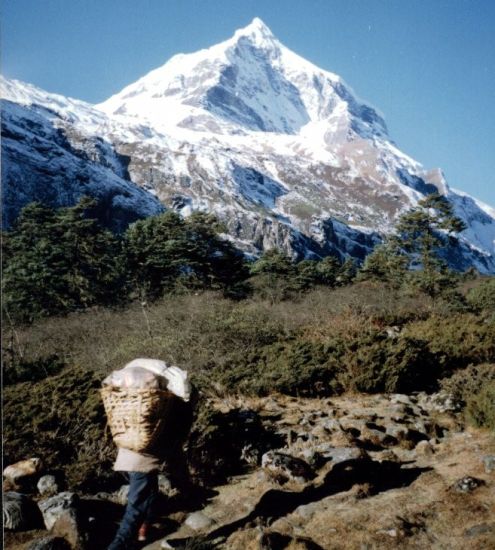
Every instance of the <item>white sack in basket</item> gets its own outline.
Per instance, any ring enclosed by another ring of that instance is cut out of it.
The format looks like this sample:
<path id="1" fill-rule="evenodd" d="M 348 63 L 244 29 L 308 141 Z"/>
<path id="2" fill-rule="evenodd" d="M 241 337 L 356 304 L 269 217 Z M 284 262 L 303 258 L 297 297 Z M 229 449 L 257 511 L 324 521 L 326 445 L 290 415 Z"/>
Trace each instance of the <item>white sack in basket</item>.
<path id="1" fill-rule="evenodd" d="M 139 367 L 166 379 L 166 388 L 171 392 L 185 401 L 189 401 L 191 393 L 191 385 L 188 379 L 188 372 L 175 366 L 167 367 L 166 363 L 160 360 L 145 358 L 138 358 L 125 365 L 123 371 Z"/>
<path id="2" fill-rule="evenodd" d="M 160 389 L 160 382 L 157 376 L 148 370 L 141 367 L 133 367 L 133 368 L 114 371 L 106 378 L 104 379 L 103 384 L 114 387 L 132 389 Z"/>

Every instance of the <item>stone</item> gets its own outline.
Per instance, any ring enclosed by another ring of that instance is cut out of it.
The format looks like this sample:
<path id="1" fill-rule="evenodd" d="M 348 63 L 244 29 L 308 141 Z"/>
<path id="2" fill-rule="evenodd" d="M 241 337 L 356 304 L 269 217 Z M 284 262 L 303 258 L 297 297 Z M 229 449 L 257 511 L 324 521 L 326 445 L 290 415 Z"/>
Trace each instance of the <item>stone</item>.
<path id="1" fill-rule="evenodd" d="M 408 406 L 412 406 L 413 405 L 412 400 L 409 396 L 402 394 L 392 394 L 391 396 L 390 394 L 390 399 L 391 403 L 395 404 L 399 404 Z"/>
<path id="2" fill-rule="evenodd" d="M 11 530 L 18 530 L 32 528 L 36 518 L 36 508 L 34 502 L 26 495 L 16 492 L 10 491 L 3 494 L 3 523 L 4 529 Z"/>
<path id="3" fill-rule="evenodd" d="M 76 508 L 79 502 L 79 498 L 75 493 L 69 492 L 64 492 L 39 502 L 38 506 L 41 511 L 45 525 L 48 530 L 51 530 L 58 518 L 63 515 L 68 511 L 76 513 Z"/>
<path id="4" fill-rule="evenodd" d="M 325 419 L 321 425 L 328 431 L 330 432 L 334 432 L 342 430 L 342 428 L 339 421 L 334 419 L 329 418 L 331 419 Z"/>
<path id="5" fill-rule="evenodd" d="M 209 528 L 213 524 L 213 520 L 200 511 L 190 513 L 185 521 L 185 524 L 194 530 L 201 530 Z"/>
<path id="6" fill-rule="evenodd" d="M 424 422 L 423 420 L 416 420 L 413 425 L 416 430 L 420 433 L 426 436 L 432 435 L 431 431 L 432 429 L 432 424 L 428 422 Z"/>
<path id="7" fill-rule="evenodd" d="M 495 471 L 495 455 L 488 455 L 482 458 L 485 471 L 485 473 L 491 473 Z"/>
<path id="8" fill-rule="evenodd" d="M 351 460 L 356 460 L 366 458 L 367 456 L 366 452 L 362 449 L 357 447 L 335 447 L 327 446 L 326 449 L 322 448 L 319 451 L 324 458 L 328 460 L 331 460 L 333 464 L 344 462 Z"/>
<path id="9" fill-rule="evenodd" d="M 87 532 L 82 527 L 77 510 L 71 508 L 62 511 L 55 521 L 51 530 L 54 535 L 62 537 L 69 542 L 71 548 L 75 550 L 84 549 L 87 545 Z"/>
<path id="10" fill-rule="evenodd" d="M 115 502 L 124 506 L 127 504 L 128 495 L 129 491 L 129 486 L 127 483 L 126 485 L 122 485 L 119 490 L 114 493 L 113 496 L 112 500 Z"/>
<path id="11" fill-rule="evenodd" d="M 465 476 L 454 483 L 452 487 L 453 490 L 460 493 L 468 493 L 473 491 L 486 483 L 484 481 L 470 476 Z"/>
<path id="12" fill-rule="evenodd" d="M 400 334 L 401 330 L 400 327 L 396 326 L 390 326 L 392 327 L 387 327 L 385 330 L 388 337 L 394 339 L 398 338 Z"/>
<path id="13" fill-rule="evenodd" d="M 366 429 L 366 422 L 364 419 L 360 419 L 351 417 L 340 418 L 340 424 L 344 430 L 349 431 L 356 431 L 360 433 Z"/>
<path id="14" fill-rule="evenodd" d="M 485 523 L 483 524 L 476 525 L 469 528 L 464 532 L 464 536 L 469 538 L 478 536 L 486 534 L 495 533 L 495 523 L 487 524 Z"/>
<path id="15" fill-rule="evenodd" d="M 40 458 L 35 457 L 20 461 L 14 464 L 8 466 L 4 469 L 3 473 L 4 477 L 11 481 L 11 482 L 16 483 L 23 478 L 29 477 L 33 476 L 37 474 L 42 470 L 43 466 L 42 462 Z"/>
<path id="16" fill-rule="evenodd" d="M 421 406 L 430 411 L 434 411 L 442 413 L 455 412 L 462 410 L 462 403 L 454 398 L 452 394 L 444 391 L 439 392 L 431 395 L 422 394 L 420 400 Z"/>
<path id="17" fill-rule="evenodd" d="M 261 462 L 262 468 L 274 477 L 280 482 L 291 480 L 299 482 L 301 481 L 313 479 L 315 475 L 311 467 L 303 460 L 281 452 L 271 450 L 264 454 Z"/>
<path id="18" fill-rule="evenodd" d="M 309 520 L 315 513 L 318 506 L 317 503 L 309 503 L 311 504 L 302 505 L 296 508 L 294 512 L 302 518 L 306 520 Z"/>
<path id="19" fill-rule="evenodd" d="M 417 455 L 425 456 L 429 456 L 433 454 L 434 451 L 432 446 L 430 442 L 425 440 L 421 440 L 423 441 L 419 441 L 415 448 L 415 451 Z"/>
<path id="20" fill-rule="evenodd" d="M 373 455 L 373 459 L 378 461 L 379 462 L 387 461 L 388 462 L 400 462 L 399 458 L 396 453 L 389 449 L 386 449 L 386 450 L 378 452 L 374 454 Z"/>
<path id="21" fill-rule="evenodd" d="M 408 440 L 410 436 L 410 432 L 408 428 L 404 426 L 390 425 L 386 427 L 386 433 L 400 442 L 401 441 Z"/>
<path id="22" fill-rule="evenodd" d="M 329 441 L 334 447 L 344 447 L 346 446 L 351 447 L 355 446 L 356 442 L 356 438 L 350 434 L 343 431 L 338 431 L 330 436 Z"/>
<path id="23" fill-rule="evenodd" d="M 388 434 L 376 429 L 371 429 L 367 427 L 361 432 L 360 439 L 365 442 L 371 443 L 372 445 L 379 446 L 389 445 L 396 442 L 395 438 Z"/>
<path id="24" fill-rule="evenodd" d="M 33 541 L 26 547 L 26 550 L 71 550 L 69 543 L 65 539 L 61 537 L 53 536 L 47 536 L 40 538 Z"/>
<path id="25" fill-rule="evenodd" d="M 43 475 L 39 480 L 37 484 L 37 488 L 40 495 L 49 497 L 54 495 L 58 493 L 59 489 L 55 476 L 51 475 Z"/>
<path id="26" fill-rule="evenodd" d="M 311 431 L 311 433 L 315 438 L 320 439 L 326 439 L 328 436 L 328 432 L 326 428 L 322 425 L 318 423 Z"/>
<path id="27" fill-rule="evenodd" d="M 158 485 L 159 491 L 163 496 L 171 497 L 177 495 L 178 491 L 172 487 L 172 485 L 168 477 L 163 474 L 159 474 L 158 479 Z M 121 491 L 126 486 L 127 490 L 125 490 L 125 502 L 127 502 L 128 489 L 129 486 L 128 485 L 121 487 Z M 124 497 L 124 494 L 121 496 Z"/>
<path id="28" fill-rule="evenodd" d="M 395 538 L 398 536 L 398 532 L 397 529 L 393 528 L 389 529 L 383 529 L 376 532 L 379 534 L 383 534 L 393 538 Z"/>

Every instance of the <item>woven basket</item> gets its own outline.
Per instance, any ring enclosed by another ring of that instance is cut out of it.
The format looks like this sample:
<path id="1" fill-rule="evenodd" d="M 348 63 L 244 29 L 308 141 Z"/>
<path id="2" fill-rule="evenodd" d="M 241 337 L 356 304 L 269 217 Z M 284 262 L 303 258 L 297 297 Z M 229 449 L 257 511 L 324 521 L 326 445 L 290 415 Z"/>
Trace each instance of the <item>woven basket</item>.
<path id="1" fill-rule="evenodd" d="M 153 447 L 160 435 L 167 417 L 170 401 L 170 392 L 157 389 L 142 389 L 118 388 L 110 386 L 106 386 L 101 389 L 101 394 L 112 436 L 116 445 L 137 452 L 145 452 Z"/>

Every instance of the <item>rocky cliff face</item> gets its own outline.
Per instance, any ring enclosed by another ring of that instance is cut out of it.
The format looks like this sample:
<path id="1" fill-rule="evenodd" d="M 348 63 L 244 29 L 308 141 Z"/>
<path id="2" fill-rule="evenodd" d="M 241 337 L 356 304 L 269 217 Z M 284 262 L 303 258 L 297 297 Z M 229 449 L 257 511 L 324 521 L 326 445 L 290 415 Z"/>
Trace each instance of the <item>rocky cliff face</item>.
<path id="1" fill-rule="evenodd" d="M 4 114 L 3 166 L 5 223 L 10 224 L 23 204 L 34 199 L 49 200 L 57 204 L 67 204 L 86 192 L 102 198 L 113 224 L 119 227 L 135 218 L 155 213 L 165 206 L 187 215 L 196 209 L 215 213 L 226 223 L 230 237 L 249 254 L 277 245 L 297 257 L 316 257 L 331 254 L 362 259 L 383 235 L 391 230 L 398 216 L 429 192 L 438 191 L 445 195 L 468 225 L 456 250 L 449 251 L 449 262 L 460 270 L 472 265 L 484 272 L 495 272 L 495 211 L 470 197 L 450 189 L 439 170 L 428 171 L 398 149 L 390 139 L 383 118 L 374 108 L 359 100 L 340 77 L 315 66 L 283 46 L 260 20 L 256 19 L 225 42 L 195 53 L 178 55 L 97 107 L 51 94 L 17 82 L 3 82 Z"/>

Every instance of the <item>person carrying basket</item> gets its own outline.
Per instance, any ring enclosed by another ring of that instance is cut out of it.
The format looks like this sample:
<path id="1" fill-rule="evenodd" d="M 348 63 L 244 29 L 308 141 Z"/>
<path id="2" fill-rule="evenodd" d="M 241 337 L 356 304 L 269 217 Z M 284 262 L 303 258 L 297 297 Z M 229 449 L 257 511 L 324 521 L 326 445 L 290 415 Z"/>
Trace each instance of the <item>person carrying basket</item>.
<path id="1" fill-rule="evenodd" d="M 129 489 L 126 508 L 120 525 L 108 550 L 126 550 L 133 547 L 136 540 L 146 541 L 148 526 L 150 525 L 155 501 L 158 494 L 158 474 L 162 463 L 171 450 L 180 451 L 184 430 L 178 430 L 174 424 L 183 423 L 186 416 L 182 410 L 179 423 L 176 417 L 177 408 L 185 405 L 192 412 L 190 404 L 191 388 L 186 372 L 174 366 L 169 367 L 162 361 L 154 359 L 134 359 L 122 369 L 114 372 L 104 380 L 101 392 L 111 432 L 118 451 L 114 467 L 115 471 L 125 472 L 129 480 Z"/>

